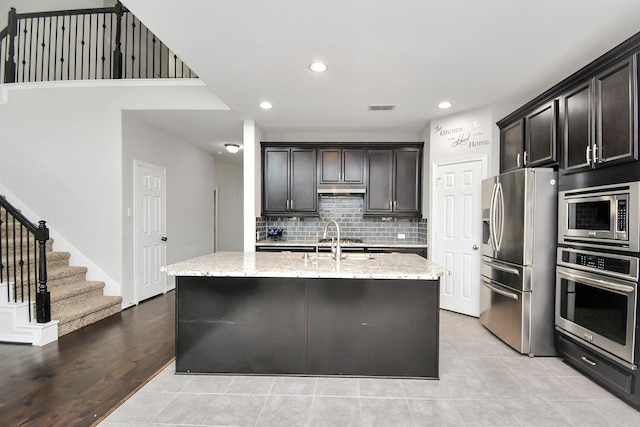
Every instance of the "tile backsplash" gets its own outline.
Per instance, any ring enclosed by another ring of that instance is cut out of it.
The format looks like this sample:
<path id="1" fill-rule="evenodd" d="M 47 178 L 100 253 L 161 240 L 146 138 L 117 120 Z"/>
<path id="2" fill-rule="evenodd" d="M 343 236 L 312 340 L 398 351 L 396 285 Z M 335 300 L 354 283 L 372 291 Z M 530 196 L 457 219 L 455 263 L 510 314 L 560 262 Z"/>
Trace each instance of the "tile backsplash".
<path id="1" fill-rule="evenodd" d="M 336 195 L 326 196 L 319 196 L 319 217 L 273 218 L 256 218 L 257 240 L 267 240 L 268 229 L 276 228 L 283 229 L 283 239 L 291 241 L 316 242 L 316 236 L 322 237 L 325 224 L 332 219 L 336 220 L 339 224 L 342 238 L 360 238 L 366 242 L 385 243 L 411 243 L 422 244 L 427 242 L 427 220 L 416 218 L 399 218 L 363 217 L 363 195 Z M 335 227 L 330 227 L 328 236 L 335 236 Z M 404 234 L 406 239 L 398 239 L 398 234 Z"/>

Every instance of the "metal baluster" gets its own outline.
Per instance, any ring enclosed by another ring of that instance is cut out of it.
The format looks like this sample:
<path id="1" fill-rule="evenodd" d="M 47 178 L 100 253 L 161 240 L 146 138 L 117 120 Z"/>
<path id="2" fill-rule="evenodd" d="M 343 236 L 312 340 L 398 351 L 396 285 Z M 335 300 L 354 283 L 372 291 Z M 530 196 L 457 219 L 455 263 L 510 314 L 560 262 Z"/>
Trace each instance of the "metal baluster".
<path id="1" fill-rule="evenodd" d="M 27 258 L 27 281 L 28 299 L 29 303 L 28 306 L 29 318 L 29 322 L 33 321 L 32 320 L 31 287 L 32 283 L 31 276 L 31 268 L 32 270 L 31 263 L 31 233 L 27 233 L 27 248 L 26 252 Z M 35 249 L 35 244 L 34 247 Z"/>
<path id="2" fill-rule="evenodd" d="M 3 252 L 7 252 L 6 251 L 6 244 L 5 246 L 5 250 L 3 251 L 2 232 L 1 234 L 3 223 L 5 226 L 5 237 L 8 231 L 8 226 L 6 222 L 7 213 L 5 209 L 5 219 L 3 222 L 2 216 L 0 211 L 0 283 L 5 283 L 5 267 L 3 261 Z M 8 280 L 6 280 L 7 286 L 7 301 L 11 300 L 10 299 L 10 295 L 8 283 Z"/>
<path id="3" fill-rule="evenodd" d="M 47 61 L 47 81 L 50 81 L 51 63 L 51 57 L 52 33 L 52 27 L 53 17 L 49 17 L 51 18 L 47 19 L 49 26 L 48 48 Z M 44 59 L 44 52 L 43 54 L 43 61 Z"/>
<path id="4" fill-rule="evenodd" d="M 107 17 L 106 13 L 104 13 L 100 16 L 102 16 L 102 40 L 101 59 L 102 63 L 101 68 L 101 78 L 105 79 L 106 55 L 106 50 L 105 46 L 106 38 L 106 26 L 107 28 L 106 21 Z"/>
<path id="5" fill-rule="evenodd" d="M 15 217 L 12 216 L 12 223 L 13 245 L 12 249 L 13 261 L 13 265 L 12 265 L 14 284 L 14 302 L 17 302 L 17 268 L 16 261 L 17 257 L 16 242 L 16 224 Z"/>
<path id="6" fill-rule="evenodd" d="M 57 62 L 58 40 L 58 15 L 55 18 L 55 40 L 53 43 L 53 54 L 54 56 L 52 64 L 51 58 L 49 58 L 49 67 L 53 66 L 53 80 L 56 80 Z M 50 38 L 50 52 L 51 50 L 51 45 L 53 39 Z M 53 16 L 50 21 L 50 27 L 53 22 Z"/>

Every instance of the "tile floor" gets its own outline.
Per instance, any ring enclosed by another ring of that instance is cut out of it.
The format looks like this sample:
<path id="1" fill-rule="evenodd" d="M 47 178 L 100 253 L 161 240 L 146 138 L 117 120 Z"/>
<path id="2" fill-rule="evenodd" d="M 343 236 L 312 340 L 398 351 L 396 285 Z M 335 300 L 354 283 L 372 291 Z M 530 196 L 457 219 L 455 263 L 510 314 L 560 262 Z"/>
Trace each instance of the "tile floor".
<path id="1" fill-rule="evenodd" d="M 441 310 L 440 380 L 258 376 L 174 375 L 175 365 L 171 364 L 99 424 L 100 427 L 203 426 L 508 426 L 640 426 L 640 413 L 618 399 L 554 357 L 529 358 L 515 352 L 482 327 L 477 319 Z"/>

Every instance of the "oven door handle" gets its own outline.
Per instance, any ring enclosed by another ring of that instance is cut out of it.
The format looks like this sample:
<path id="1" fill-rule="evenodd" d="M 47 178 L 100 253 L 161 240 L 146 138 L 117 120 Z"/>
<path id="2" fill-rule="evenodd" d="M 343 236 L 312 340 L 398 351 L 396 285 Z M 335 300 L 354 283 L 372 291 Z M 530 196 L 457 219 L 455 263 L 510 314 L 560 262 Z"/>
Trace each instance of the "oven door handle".
<path id="1" fill-rule="evenodd" d="M 558 269 L 557 271 L 559 275 L 567 279 L 574 281 L 580 281 L 584 283 L 588 284 L 616 292 L 628 293 L 633 293 L 634 289 L 633 286 L 615 283 L 609 281 L 597 279 L 573 273 L 571 273 Z"/>
<path id="2" fill-rule="evenodd" d="M 483 277 L 481 279 L 484 285 L 490 289 L 492 291 L 509 298 L 516 300 L 518 300 L 518 294 L 510 292 L 508 292 L 494 286 L 494 283 L 498 284 L 497 283 Z"/>

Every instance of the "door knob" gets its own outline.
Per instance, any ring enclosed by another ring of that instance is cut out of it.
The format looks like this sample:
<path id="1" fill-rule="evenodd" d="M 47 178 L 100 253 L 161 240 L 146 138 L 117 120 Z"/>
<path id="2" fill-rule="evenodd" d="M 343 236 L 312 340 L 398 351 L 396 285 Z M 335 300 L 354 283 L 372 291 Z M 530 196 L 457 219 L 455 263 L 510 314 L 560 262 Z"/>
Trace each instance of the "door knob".
<path id="1" fill-rule="evenodd" d="M 167 237 L 161 237 L 161 241 L 166 242 L 168 240 Z"/>
<path id="2" fill-rule="evenodd" d="M 474 250 L 474 251 L 479 249 L 480 248 L 476 245 L 473 245 L 472 249 Z"/>

